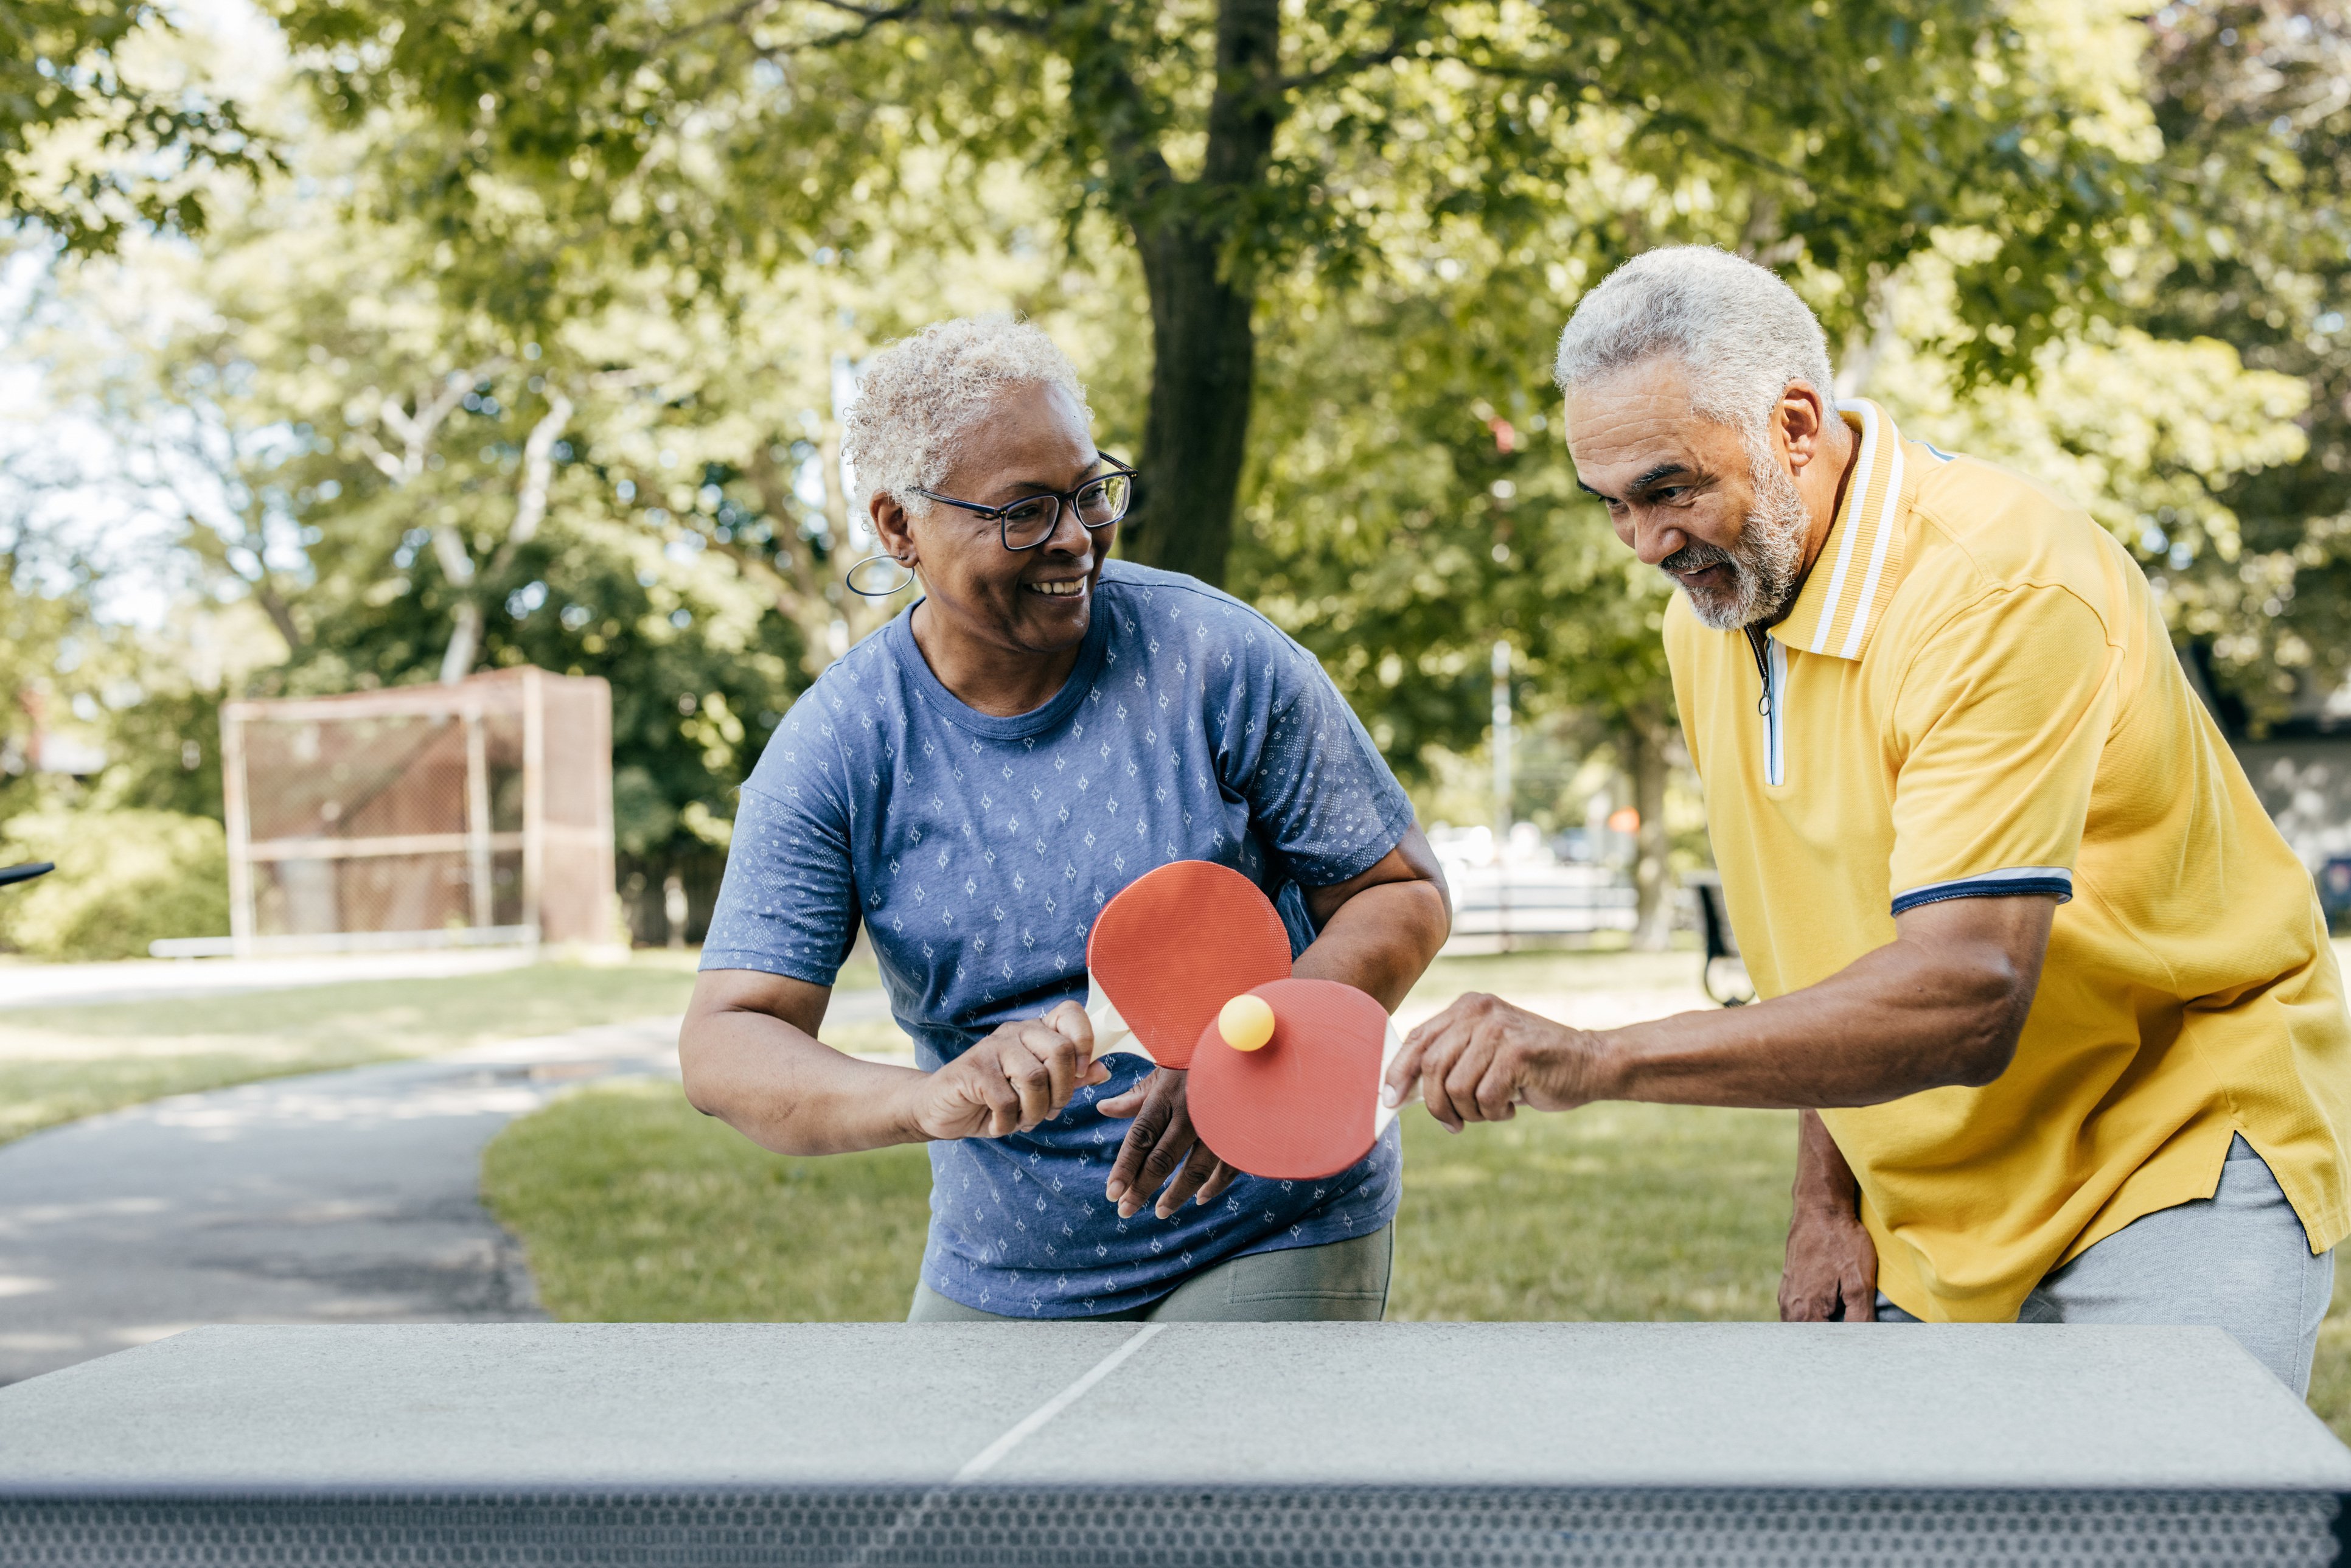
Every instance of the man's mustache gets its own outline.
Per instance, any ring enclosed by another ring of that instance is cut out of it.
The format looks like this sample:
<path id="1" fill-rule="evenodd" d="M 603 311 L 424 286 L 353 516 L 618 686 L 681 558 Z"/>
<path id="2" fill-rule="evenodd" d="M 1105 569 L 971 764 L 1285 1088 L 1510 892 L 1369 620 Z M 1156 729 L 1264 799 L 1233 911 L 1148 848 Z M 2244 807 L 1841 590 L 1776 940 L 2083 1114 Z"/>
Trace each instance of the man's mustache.
<path id="1" fill-rule="evenodd" d="M 1659 570 L 1668 573 L 1684 574 L 1695 572 L 1710 567 L 1732 562 L 1735 559 L 1729 550 L 1693 540 L 1659 562 Z"/>

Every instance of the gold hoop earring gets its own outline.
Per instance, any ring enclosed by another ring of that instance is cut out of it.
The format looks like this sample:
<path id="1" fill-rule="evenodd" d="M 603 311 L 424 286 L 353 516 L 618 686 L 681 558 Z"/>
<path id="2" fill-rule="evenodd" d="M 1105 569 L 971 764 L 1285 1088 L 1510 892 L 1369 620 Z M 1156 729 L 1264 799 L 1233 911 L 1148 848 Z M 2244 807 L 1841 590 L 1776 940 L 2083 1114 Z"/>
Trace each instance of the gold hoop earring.
<path id="1" fill-rule="evenodd" d="M 883 550 L 852 564 L 844 574 L 844 584 L 853 592 L 871 599 L 885 599 L 904 591 L 914 583 L 916 573 L 903 559 Z M 886 560 L 904 569 L 904 578 L 885 588 L 872 588 L 860 585 L 859 575 L 865 568 Z"/>

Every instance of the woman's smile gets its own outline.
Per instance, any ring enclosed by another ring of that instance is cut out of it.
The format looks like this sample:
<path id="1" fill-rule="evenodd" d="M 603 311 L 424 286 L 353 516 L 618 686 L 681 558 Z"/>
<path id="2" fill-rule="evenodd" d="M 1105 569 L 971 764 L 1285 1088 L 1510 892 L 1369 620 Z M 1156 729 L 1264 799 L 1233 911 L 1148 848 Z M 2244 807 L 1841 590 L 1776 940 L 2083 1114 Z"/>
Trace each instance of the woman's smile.
<path id="1" fill-rule="evenodd" d="M 1087 592 L 1088 578 L 1083 575 L 1066 579 L 1032 580 L 1022 585 L 1026 591 L 1049 597 L 1061 598 L 1082 598 Z"/>

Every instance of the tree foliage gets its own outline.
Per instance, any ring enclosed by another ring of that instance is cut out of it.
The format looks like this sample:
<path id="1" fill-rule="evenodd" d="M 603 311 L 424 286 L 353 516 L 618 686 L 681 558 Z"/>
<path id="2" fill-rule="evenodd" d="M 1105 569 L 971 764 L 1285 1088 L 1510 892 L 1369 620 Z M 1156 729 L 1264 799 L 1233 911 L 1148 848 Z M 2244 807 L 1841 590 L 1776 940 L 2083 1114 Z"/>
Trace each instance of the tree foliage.
<path id="1" fill-rule="evenodd" d="M 1981 228 L 1994 243 L 1960 271 L 1952 353 L 1975 375 L 2016 369 L 2046 339 L 2111 303 L 2106 256 L 2128 225 L 2147 138 L 2038 49 L 2047 18 L 2001 0 L 1561 0 L 1540 5 L 1380 0 L 1305 6 L 1268 0 L 852 3 L 848 0 L 284 0 L 279 15 L 308 57 L 319 99 L 345 126 L 389 128 L 374 194 L 386 210 L 422 213 L 452 246 L 444 277 L 467 301 L 517 320 L 595 305 L 613 259 L 671 266 L 695 289 L 871 241 L 897 212 L 905 171 L 935 157 L 973 173 L 1008 161 L 1040 172 L 1072 228 L 1100 217 L 1134 249 L 1151 305 L 1153 367 L 1134 549 L 1149 560 L 1222 579 L 1256 383 L 1257 313 L 1270 281 L 1301 270 L 1343 285 L 1419 262 L 1429 233 L 1458 219 L 1505 236 L 1546 227 L 1562 202 L 1595 182 L 1665 190 L 1752 252 L 1840 283 L 1824 299 L 1840 321 L 1857 319 L 1873 281 L 1954 226 Z"/>
<path id="2" fill-rule="evenodd" d="M 0 218 L 37 226 L 77 253 L 113 249 L 124 233 L 160 228 L 192 234 L 204 226 L 209 178 L 225 171 L 248 176 L 274 164 L 275 155 L 250 137 L 238 106 L 178 70 L 162 46 L 171 26 L 157 7 L 133 0 L 12 0 L 0 9 Z"/>

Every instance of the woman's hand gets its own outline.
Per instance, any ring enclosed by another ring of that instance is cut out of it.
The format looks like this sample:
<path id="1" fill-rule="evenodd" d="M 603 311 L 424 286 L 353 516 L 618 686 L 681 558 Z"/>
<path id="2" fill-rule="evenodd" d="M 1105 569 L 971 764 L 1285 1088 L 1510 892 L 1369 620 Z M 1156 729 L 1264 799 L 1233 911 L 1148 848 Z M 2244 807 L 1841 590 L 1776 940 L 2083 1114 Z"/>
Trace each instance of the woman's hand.
<path id="1" fill-rule="evenodd" d="M 923 1138 L 940 1141 L 973 1137 L 998 1137 L 1030 1129 L 1061 1112 L 1077 1089 L 1107 1082 L 1109 1068 L 1092 1061 L 1092 1028 L 1079 1003 L 1065 1000 L 1041 1018 L 1004 1024 L 953 1061 L 913 1085 L 909 1120 Z"/>
<path id="2" fill-rule="evenodd" d="M 1197 1136 L 1189 1119 L 1186 1097 L 1187 1073 L 1159 1067 L 1126 1093 L 1099 1102 L 1097 1109 L 1107 1116 L 1134 1118 L 1106 1183 L 1105 1197 L 1117 1204 L 1121 1218 L 1132 1218 L 1165 1182 L 1154 1211 L 1159 1218 L 1170 1218 L 1188 1197 L 1205 1205 L 1222 1193 L 1238 1173 L 1217 1158 Z"/>
<path id="3" fill-rule="evenodd" d="M 1412 1030 L 1384 1078 L 1383 1101 L 1394 1106 L 1408 1097 L 1416 1079 L 1432 1117 L 1457 1133 L 1467 1121 L 1509 1121 L 1519 1104 L 1547 1111 L 1564 1111 L 1606 1096 L 1598 1084 L 1601 1056 L 1596 1037 L 1541 1018 L 1489 995 L 1473 993 L 1460 997 L 1444 1011 Z"/>

